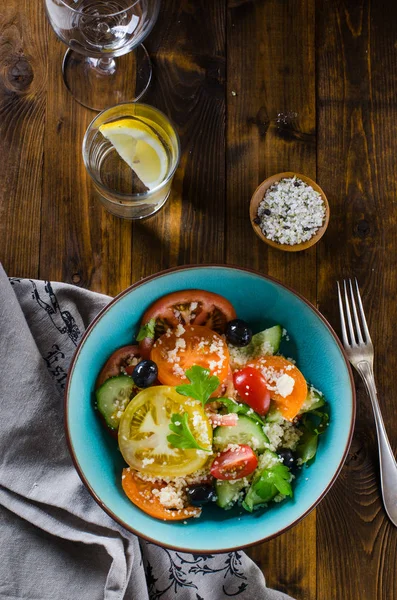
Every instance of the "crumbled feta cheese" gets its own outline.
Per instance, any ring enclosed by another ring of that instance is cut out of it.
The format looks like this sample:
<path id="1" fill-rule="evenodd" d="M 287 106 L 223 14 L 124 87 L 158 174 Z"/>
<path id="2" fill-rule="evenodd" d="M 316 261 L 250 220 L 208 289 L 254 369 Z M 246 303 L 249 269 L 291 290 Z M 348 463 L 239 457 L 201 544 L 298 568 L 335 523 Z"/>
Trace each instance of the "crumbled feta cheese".
<path id="1" fill-rule="evenodd" d="M 282 330 L 282 337 L 284 337 L 288 342 L 290 339 L 290 338 L 288 334 L 286 329 L 284 327 Z"/>
<path id="2" fill-rule="evenodd" d="M 178 325 L 175 330 L 175 336 L 178 337 L 182 336 L 185 332 L 185 329 L 182 324 L 178 324 Z"/>
<path id="3" fill-rule="evenodd" d="M 185 377 L 185 372 L 183 369 L 179 364 L 175 363 L 173 366 L 173 373 L 177 376 L 181 377 Z"/>
<path id="4" fill-rule="evenodd" d="M 206 343 L 205 339 L 201 339 L 199 343 L 196 348 L 199 352 L 200 351 L 204 349 L 206 345 Z"/>
<path id="5" fill-rule="evenodd" d="M 291 394 L 294 388 L 295 382 L 293 378 L 286 374 L 284 374 L 276 380 L 276 390 L 278 394 L 285 398 Z"/>
<path id="6" fill-rule="evenodd" d="M 169 362 L 179 362 L 180 358 L 177 356 L 180 351 L 185 349 L 186 347 L 186 341 L 182 338 L 177 338 L 175 344 L 175 346 L 173 350 L 168 351 L 167 356 L 168 363 Z"/>

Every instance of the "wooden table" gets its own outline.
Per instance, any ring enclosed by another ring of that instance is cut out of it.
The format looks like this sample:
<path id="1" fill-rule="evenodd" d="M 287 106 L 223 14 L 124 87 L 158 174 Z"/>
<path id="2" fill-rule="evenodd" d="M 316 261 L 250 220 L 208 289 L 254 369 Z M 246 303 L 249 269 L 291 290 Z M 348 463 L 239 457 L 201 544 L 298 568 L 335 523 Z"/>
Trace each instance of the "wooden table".
<path id="1" fill-rule="evenodd" d="M 397 354 L 397 228 L 397 4 L 392 0 L 379 3 L 359 0 L 164 0 L 160 18 L 147 42 L 154 64 L 154 80 L 146 100 L 172 116 L 181 136 L 183 154 L 169 203 L 156 217 L 141 223 L 124 222 L 104 212 L 93 194 L 82 161 L 80 147 L 84 132 L 94 114 L 75 103 L 64 87 L 61 76 L 61 60 L 65 49 L 50 29 L 40 0 L 5 0 L 0 9 L 0 191 L 0 257 L 9 275 L 59 280 L 114 295 L 140 278 L 174 265 L 219 262 L 250 267 L 276 277 L 308 297 L 339 330 L 334 281 L 344 276 L 358 275 L 377 353 L 376 368 L 380 399 L 392 446 L 397 450 L 396 390 Z M 285 535 L 248 551 L 266 575 L 268 584 L 301 600 L 397 600 L 397 530 L 388 522 L 380 499 L 376 437 L 370 403 L 358 379 L 358 410 L 356 432 L 347 462 L 336 484 L 317 510 Z M 257 184 L 270 174 L 291 169 L 316 179 L 329 197 L 332 218 L 326 235 L 317 247 L 294 256 L 269 249 L 254 236 L 248 217 L 248 201 Z"/>

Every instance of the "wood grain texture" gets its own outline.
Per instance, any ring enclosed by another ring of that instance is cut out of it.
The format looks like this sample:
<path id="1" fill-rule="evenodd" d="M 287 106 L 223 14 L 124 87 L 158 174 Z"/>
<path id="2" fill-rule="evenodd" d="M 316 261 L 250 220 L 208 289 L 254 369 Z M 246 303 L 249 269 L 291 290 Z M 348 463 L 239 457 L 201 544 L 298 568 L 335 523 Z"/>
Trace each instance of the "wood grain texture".
<path id="1" fill-rule="evenodd" d="M 225 180 L 225 30 L 226 8 L 224 0 L 205 1 L 184 1 L 174 0 L 163 4 L 159 20 L 147 41 L 154 62 L 155 79 L 145 101 L 163 110 L 174 122 L 181 138 L 182 154 L 180 166 L 176 174 L 171 196 L 165 208 L 152 219 L 134 225 L 133 254 L 133 280 L 175 265 L 209 262 L 223 262 L 224 244 Z M 141 257 L 134 262 L 134 256 Z"/>
<path id="2" fill-rule="evenodd" d="M 283 171 L 296 171 L 316 179 L 315 94 L 315 29 L 313 0 L 264 1 L 250 2 L 230 0 L 227 44 L 228 52 L 227 119 L 227 262 L 252 267 L 271 274 L 290 284 L 314 301 L 316 292 L 316 266 L 315 249 L 292 256 L 268 248 L 261 242 L 252 238 L 252 230 L 248 219 L 249 201 L 258 184 L 269 176 Z M 302 277 L 302 273 L 310 273 L 309 277 Z"/>
<path id="3" fill-rule="evenodd" d="M 294 255 L 272 249 L 254 237 L 249 218 L 249 205 L 251 196 L 260 182 L 273 174 L 286 171 L 295 171 L 316 179 L 316 158 L 314 1 L 310 0 L 267 1 L 245 2 L 230 0 L 227 31 L 227 201 L 226 258 L 227 262 L 258 269 L 275 277 L 297 289 L 312 301 L 316 301 L 316 248 Z M 249 551 L 250 555 L 263 566 L 269 584 L 302 600 L 316 599 L 316 519 L 314 511 L 295 529 L 272 541 Z M 302 547 L 306 559 L 302 561 Z"/>
<path id="4" fill-rule="evenodd" d="M 396 122 L 397 68 L 396 64 L 397 8 L 393 2 L 385 5 L 363 1 L 319 2 L 317 13 L 318 133 L 318 182 L 327 192 L 333 216 L 328 234 L 319 249 L 318 278 L 320 308 L 333 324 L 339 324 L 335 299 L 335 280 L 355 274 L 359 280 L 376 352 L 376 373 L 380 402 L 392 446 L 397 450 L 394 380 L 397 367 L 395 354 L 396 334 L 393 324 L 397 318 L 396 293 L 396 195 L 395 158 L 397 150 Z M 386 517 L 379 494 L 379 474 L 375 427 L 369 400 L 358 377 L 358 409 L 356 430 L 350 454 L 342 474 L 318 510 L 318 597 L 375 600 L 397 600 L 397 532 Z M 342 549 L 344 560 L 335 551 L 337 545 Z"/>
<path id="5" fill-rule="evenodd" d="M 61 67 L 65 46 L 56 39 L 54 34 L 48 26 L 48 74 L 50 83 L 47 93 L 44 145 L 44 169 L 42 211 L 42 228 L 40 252 L 40 277 L 68 282 L 112 295 L 116 294 L 129 285 L 131 280 L 131 223 L 116 218 L 103 211 L 93 190 L 82 160 L 81 146 L 85 131 L 95 113 L 79 105 L 67 91 L 62 80 Z M 46 19 L 43 11 L 41 18 Z"/>
<path id="6" fill-rule="evenodd" d="M 43 145 L 46 99 L 47 73 L 47 42 L 45 33 L 46 23 L 41 17 L 41 11 L 37 2 L 10 0 L 0 10 L 0 199 L 0 260 L 8 271 L 19 276 L 38 276 L 42 182 Z"/>
<path id="7" fill-rule="evenodd" d="M 397 450 L 395 407 L 396 338 L 397 180 L 395 173 L 397 150 L 397 7 L 392 0 L 377 3 L 366 0 L 164 0 L 159 20 L 146 42 L 154 64 L 154 80 L 145 101 L 159 107 L 174 120 L 181 137 L 182 157 L 168 205 L 155 217 L 135 225 L 107 214 L 97 202 L 81 159 L 81 143 L 86 127 L 95 114 L 77 104 L 65 90 L 60 73 L 64 48 L 46 22 L 42 1 L 8 0 L 0 9 L 0 257 L 10 275 L 56 279 L 114 295 L 140 278 L 170 266 L 198 262 L 226 262 L 251 267 L 279 278 L 315 302 L 338 330 L 335 280 L 345 276 L 358 275 L 377 353 L 376 373 L 381 404 L 393 448 Z M 358 413 L 356 433 L 346 466 L 330 493 L 315 512 L 283 536 L 248 550 L 265 574 L 268 584 L 300 600 L 397 600 L 397 532 L 387 520 L 380 500 L 375 430 L 369 401 L 358 378 Z M 249 200 L 258 183 L 271 174 L 292 169 L 316 179 L 330 199 L 331 219 L 327 233 L 316 247 L 294 256 L 269 249 L 254 236 L 248 217 Z"/>

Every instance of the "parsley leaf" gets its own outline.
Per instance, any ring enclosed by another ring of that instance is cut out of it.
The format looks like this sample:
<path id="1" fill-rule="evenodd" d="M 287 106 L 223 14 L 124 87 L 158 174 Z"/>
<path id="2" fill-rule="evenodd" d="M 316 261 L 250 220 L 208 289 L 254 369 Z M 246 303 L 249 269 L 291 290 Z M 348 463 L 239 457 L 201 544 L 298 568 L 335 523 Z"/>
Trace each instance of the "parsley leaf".
<path id="1" fill-rule="evenodd" d="M 190 383 L 181 385 L 176 387 L 176 390 L 179 394 L 193 398 L 201 402 L 204 407 L 210 398 L 213 392 L 219 387 L 220 383 L 218 377 L 211 375 L 209 370 L 197 365 L 193 365 L 190 369 L 186 371 L 185 375 L 189 379 Z"/>
<path id="2" fill-rule="evenodd" d="M 153 339 L 155 336 L 155 331 L 156 319 L 152 318 L 149 322 L 141 327 L 137 335 L 136 339 L 137 341 L 141 341 L 145 339 L 145 338 L 149 338 Z"/>
<path id="3" fill-rule="evenodd" d="M 315 458 L 317 450 L 318 442 L 318 438 L 326 429 L 329 422 L 329 415 L 326 403 L 320 410 L 313 410 L 303 414 L 298 426 L 302 434 L 295 451 L 295 454 L 297 458 L 301 459 L 302 463 L 307 463 Z"/>
<path id="4" fill-rule="evenodd" d="M 172 414 L 169 426 L 170 429 L 173 433 L 167 436 L 167 441 L 173 446 L 182 449 L 191 449 L 189 448 L 204 450 L 202 451 L 210 452 L 210 450 L 203 448 L 199 445 L 190 429 L 188 421 L 188 415 L 185 411 L 183 415 L 176 413 Z"/>
<path id="5" fill-rule="evenodd" d="M 284 495 L 292 497 L 293 495 L 292 488 L 290 482 L 291 475 L 288 467 L 280 463 L 278 463 L 272 467 L 264 470 L 260 475 L 259 479 L 255 484 L 255 492 L 265 501 L 272 499 L 278 492 Z"/>
<path id="6" fill-rule="evenodd" d="M 254 479 L 243 503 L 243 507 L 251 513 L 257 506 L 262 505 L 270 501 L 280 493 L 286 496 L 293 497 L 293 493 L 290 481 L 291 477 L 291 473 L 287 466 L 278 463 L 272 467 L 265 469 Z"/>
<path id="7" fill-rule="evenodd" d="M 245 404 L 239 403 L 229 398 L 217 398 L 216 401 L 221 403 L 225 405 L 228 413 L 233 413 L 245 415 L 261 425 L 265 425 L 265 423 L 258 413 L 257 413 L 249 406 Z"/>

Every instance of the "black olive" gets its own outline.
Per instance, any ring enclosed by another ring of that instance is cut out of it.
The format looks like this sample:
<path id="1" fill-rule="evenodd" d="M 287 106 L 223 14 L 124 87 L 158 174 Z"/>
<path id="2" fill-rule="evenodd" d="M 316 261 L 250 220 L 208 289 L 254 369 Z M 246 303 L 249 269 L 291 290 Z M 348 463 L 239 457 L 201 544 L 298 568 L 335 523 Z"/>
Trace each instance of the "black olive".
<path id="1" fill-rule="evenodd" d="M 285 466 L 286 466 L 291 469 L 293 469 L 295 465 L 295 458 L 291 450 L 283 448 L 279 450 L 278 449 L 277 453 L 282 460 Z"/>
<path id="2" fill-rule="evenodd" d="M 266 216 L 270 216 L 271 214 L 271 213 L 270 209 L 266 209 L 265 208 L 264 213 Z"/>
<path id="3" fill-rule="evenodd" d="M 252 336 L 252 331 L 246 322 L 240 319 L 235 319 L 227 323 L 226 330 L 226 337 L 228 342 L 233 345 L 238 347 L 242 347 L 246 346 L 251 342 Z"/>
<path id="4" fill-rule="evenodd" d="M 155 362 L 148 360 L 143 360 L 136 365 L 132 373 L 132 378 L 137 387 L 142 388 L 146 388 L 152 385 L 157 380 L 158 372 L 158 368 Z"/>
<path id="5" fill-rule="evenodd" d="M 253 221 L 254 223 L 259 225 L 261 222 L 261 220 L 258 216 L 254 218 Z"/>
<path id="6" fill-rule="evenodd" d="M 299 180 L 295 180 L 294 182 L 294 186 L 296 187 L 300 187 L 301 186 L 301 182 Z"/>
<path id="7" fill-rule="evenodd" d="M 215 501 L 216 495 L 214 489 L 211 485 L 198 484 L 189 486 L 187 490 L 187 494 L 189 502 L 192 506 L 200 506 Z"/>

